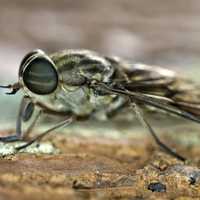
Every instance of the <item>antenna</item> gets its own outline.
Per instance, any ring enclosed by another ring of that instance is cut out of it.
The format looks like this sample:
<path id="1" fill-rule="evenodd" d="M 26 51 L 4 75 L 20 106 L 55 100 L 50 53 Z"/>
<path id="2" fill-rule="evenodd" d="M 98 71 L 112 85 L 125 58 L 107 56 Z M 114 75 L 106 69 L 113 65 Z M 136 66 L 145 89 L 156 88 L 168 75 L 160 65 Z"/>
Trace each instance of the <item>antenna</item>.
<path id="1" fill-rule="evenodd" d="M 18 83 L 14 83 L 12 86 L 11 84 L 7 85 L 0 85 L 0 89 L 1 88 L 11 89 L 13 91 L 9 92 L 6 92 L 7 95 L 12 95 L 16 94 L 21 87 L 19 83 L 17 82 Z"/>

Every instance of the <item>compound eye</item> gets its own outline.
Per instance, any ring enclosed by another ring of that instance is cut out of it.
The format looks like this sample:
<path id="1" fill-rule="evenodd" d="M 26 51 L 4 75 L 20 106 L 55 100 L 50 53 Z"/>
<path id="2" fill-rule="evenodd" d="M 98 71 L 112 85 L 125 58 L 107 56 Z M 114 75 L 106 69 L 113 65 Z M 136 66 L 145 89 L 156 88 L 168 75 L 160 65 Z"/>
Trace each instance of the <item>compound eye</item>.
<path id="1" fill-rule="evenodd" d="M 47 58 L 39 57 L 31 61 L 26 67 L 23 73 L 23 79 L 24 83 L 29 90 L 34 93 L 42 95 L 49 94 L 53 92 L 57 87 L 58 83 L 58 75 L 53 65 Z"/>

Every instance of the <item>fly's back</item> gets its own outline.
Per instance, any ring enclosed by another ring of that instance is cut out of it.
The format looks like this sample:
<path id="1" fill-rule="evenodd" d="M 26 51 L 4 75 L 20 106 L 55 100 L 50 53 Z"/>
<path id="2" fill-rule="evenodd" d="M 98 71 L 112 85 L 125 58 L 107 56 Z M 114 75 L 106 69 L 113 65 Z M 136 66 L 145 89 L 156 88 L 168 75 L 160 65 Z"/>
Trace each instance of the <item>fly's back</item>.
<path id="1" fill-rule="evenodd" d="M 90 51 L 82 50 L 65 50 L 61 52 L 60 52 L 50 55 L 50 57 L 53 61 L 57 67 L 59 73 L 61 74 L 63 83 L 69 86 L 79 86 L 84 84 L 87 79 L 91 80 L 92 79 L 98 80 L 99 81 L 108 82 L 113 73 L 114 70 L 112 65 L 104 57 L 100 56 L 94 52 Z"/>

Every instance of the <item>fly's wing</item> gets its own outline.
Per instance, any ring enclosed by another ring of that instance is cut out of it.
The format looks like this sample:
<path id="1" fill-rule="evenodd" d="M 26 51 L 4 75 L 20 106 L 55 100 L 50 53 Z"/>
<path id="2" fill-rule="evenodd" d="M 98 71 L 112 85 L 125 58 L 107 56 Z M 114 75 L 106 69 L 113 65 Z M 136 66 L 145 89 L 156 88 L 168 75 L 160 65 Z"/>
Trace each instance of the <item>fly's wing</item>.
<path id="1" fill-rule="evenodd" d="M 191 119 L 191 120 L 200 122 L 200 87 L 196 86 L 193 82 L 179 77 L 172 71 L 158 67 L 151 66 L 145 65 L 138 64 L 134 65 L 126 65 L 122 66 L 125 79 L 121 79 L 121 84 L 125 90 L 132 98 L 145 105 L 149 105 L 183 117 Z"/>
<path id="2" fill-rule="evenodd" d="M 138 64 L 134 64 L 136 65 L 124 65 L 123 70 L 123 71 L 128 79 L 129 80 L 125 82 L 122 84 L 126 87 L 125 88 L 131 91 L 136 91 L 149 94 L 162 96 L 167 97 L 171 97 L 186 90 L 190 90 L 194 88 L 194 85 L 187 81 L 178 77 L 177 77 L 176 73 L 170 70 L 158 67 L 146 65 Z"/>

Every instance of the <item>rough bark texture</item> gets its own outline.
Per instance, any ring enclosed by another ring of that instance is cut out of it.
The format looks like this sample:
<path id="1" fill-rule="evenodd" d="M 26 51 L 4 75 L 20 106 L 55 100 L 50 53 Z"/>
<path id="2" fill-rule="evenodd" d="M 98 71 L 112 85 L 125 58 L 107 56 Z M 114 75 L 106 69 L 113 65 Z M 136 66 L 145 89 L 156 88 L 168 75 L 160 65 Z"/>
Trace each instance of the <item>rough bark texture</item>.
<path id="1" fill-rule="evenodd" d="M 54 150 L 47 152 L 40 152 L 40 150 L 31 152 L 30 149 L 36 149 L 45 144 L 43 140 L 39 147 L 34 145 L 24 152 L 6 156 L 2 156 L 0 160 L 0 199 L 47 199 L 51 198 L 56 199 L 135 199 L 191 199 L 200 198 L 200 160 L 199 162 L 200 149 L 197 144 L 189 144 L 185 145 L 184 139 L 179 135 L 176 140 L 178 144 L 176 145 L 166 136 L 161 139 L 167 139 L 166 142 L 172 146 L 177 148 L 177 151 L 183 155 L 187 156 L 188 160 L 184 163 L 175 159 L 159 150 L 158 146 L 154 144 L 150 137 L 148 137 L 143 134 L 134 138 L 126 138 L 116 139 L 96 136 L 92 137 L 74 136 L 69 136 L 61 134 L 53 134 L 45 139 L 49 144 L 53 145 Z M 4 131 L 3 135 L 7 134 Z"/>

